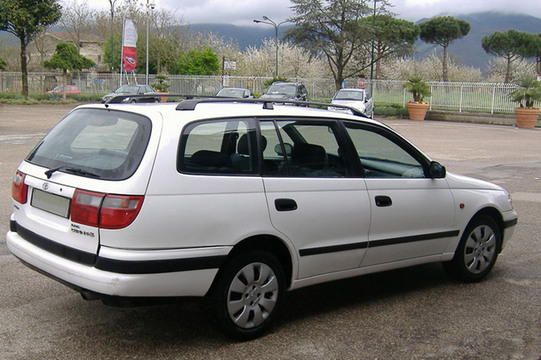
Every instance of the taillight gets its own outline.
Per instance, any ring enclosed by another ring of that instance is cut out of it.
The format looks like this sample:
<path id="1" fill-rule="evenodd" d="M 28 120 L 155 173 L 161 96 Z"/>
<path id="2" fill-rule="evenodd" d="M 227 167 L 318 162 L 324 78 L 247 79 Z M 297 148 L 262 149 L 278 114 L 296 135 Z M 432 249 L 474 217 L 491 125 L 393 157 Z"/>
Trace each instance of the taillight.
<path id="1" fill-rule="evenodd" d="M 95 227 L 111 229 L 118 229 L 123 228 L 131 224 L 138 214 L 143 202 L 144 196 L 138 196 L 108 195 L 101 193 L 90 192 L 81 190 L 76 190 L 73 197 L 71 208 L 71 220 L 74 222 Z"/>
<path id="2" fill-rule="evenodd" d="M 25 176 L 26 175 L 20 172 L 18 170 L 13 177 L 12 188 L 12 196 L 14 200 L 24 205 L 27 201 L 27 196 L 28 188 L 26 184 L 24 182 Z"/>
<path id="3" fill-rule="evenodd" d="M 142 205 L 144 197 L 142 196 L 129 196 L 107 195 L 103 202 L 100 215 L 100 227 L 110 229 L 117 229 L 125 227 L 132 223 L 135 219 Z"/>
<path id="4" fill-rule="evenodd" d="M 105 194 L 99 193 L 89 192 L 77 189 L 73 196 L 70 212 L 72 221 L 78 223 L 95 227 L 99 227 L 99 218 L 100 208 Z"/>

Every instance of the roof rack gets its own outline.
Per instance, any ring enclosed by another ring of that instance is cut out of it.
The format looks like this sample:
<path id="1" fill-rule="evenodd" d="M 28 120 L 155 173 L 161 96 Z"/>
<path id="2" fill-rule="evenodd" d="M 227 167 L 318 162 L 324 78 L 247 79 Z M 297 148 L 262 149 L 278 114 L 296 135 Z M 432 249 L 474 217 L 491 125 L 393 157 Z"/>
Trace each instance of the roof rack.
<path id="1" fill-rule="evenodd" d="M 237 98 L 197 95 L 164 94 L 159 96 L 168 98 L 168 102 L 179 102 L 175 110 L 184 111 L 194 111 L 198 104 L 207 103 L 243 103 L 262 104 L 263 109 L 273 110 L 275 104 L 283 105 L 283 104 L 317 108 L 322 109 L 326 109 L 330 107 L 348 109 L 355 115 L 363 117 L 368 117 L 357 109 L 350 106 L 321 102 L 286 100 L 269 99 L 247 98 Z M 106 108 L 111 103 L 123 103 L 122 100 L 126 98 L 145 98 L 150 97 L 147 95 L 118 95 L 108 100 L 105 104 Z"/>

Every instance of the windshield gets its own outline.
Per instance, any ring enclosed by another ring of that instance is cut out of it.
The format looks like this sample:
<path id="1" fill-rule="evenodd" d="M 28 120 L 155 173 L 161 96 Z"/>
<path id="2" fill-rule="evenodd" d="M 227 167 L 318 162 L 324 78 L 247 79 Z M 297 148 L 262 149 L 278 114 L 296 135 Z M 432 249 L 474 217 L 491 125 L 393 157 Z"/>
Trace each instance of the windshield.
<path id="1" fill-rule="evenodd" d="M 137 94 L 138 90 L 138 86 L 123 85 L 113 92 L 118 93 Z"/>
<path id="2" fill-rule="evenodd" d="M 140 115 L 104 109 L 80 109 L 72 112 L 48 133 L 26 158 L 27 161 L 33 164 L 51 169 L 73 173 L 84 176 L 109 180 L 123 180 L 133 175 L 143 156 L 149 140 L 151 131 L 151 123 L 149 119 Z"/>
<path id="3" fill-rule="evenodd" d="M 242 98 L 244 95 L 244 91 L 241 89 L 222 89 L 218 92 L 217 96 L 230 97 L 235 97 Z"/>
<path id="4" fill-rule="evenodd" d="M 272 84 L 267 93 L 273 95 L 283 95 L 294 96 L 295 94 L 296 89 L 296 85 L 294 84 Z"/>
<path id="5" fill-rule="evenodd" d="M 364 95 L 363 97 L 364 93 L 361 91 L 345 91 L 341 90 L 336 93 L 334 99 L 337 100 L 352 100 L 363 101 Z"/>

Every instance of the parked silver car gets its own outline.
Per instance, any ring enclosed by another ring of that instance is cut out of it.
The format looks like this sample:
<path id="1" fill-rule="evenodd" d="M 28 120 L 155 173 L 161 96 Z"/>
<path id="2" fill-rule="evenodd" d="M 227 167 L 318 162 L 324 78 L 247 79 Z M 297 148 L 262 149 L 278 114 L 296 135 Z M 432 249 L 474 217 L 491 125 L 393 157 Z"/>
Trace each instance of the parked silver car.
<path id="1" fill-rule="evenodd" d="M 373 114 L 374 108 L 373 100 L 370 95 L 365 89 L 357 88 L 344 88 L 337 91 L 333 97 L 331 101 L 332 104 L 341 105 L 346 105 L 352 107 L 356 109 L 361 113 L 368 117 L 373 118 Z M 345 108 L 335 107 L 330 106 L 329 110 L 342 112 L 351 113 L 351 111 Z"/>
<path id="2" fill-rule="evenodd" d="M 245 88 L 231 88 L 227 87 L 229 88 L 223 88 L 218 91 L 216 95 L 218 97 L 239 98 L 253 98 L 253 96 L 250 90 Z"/>

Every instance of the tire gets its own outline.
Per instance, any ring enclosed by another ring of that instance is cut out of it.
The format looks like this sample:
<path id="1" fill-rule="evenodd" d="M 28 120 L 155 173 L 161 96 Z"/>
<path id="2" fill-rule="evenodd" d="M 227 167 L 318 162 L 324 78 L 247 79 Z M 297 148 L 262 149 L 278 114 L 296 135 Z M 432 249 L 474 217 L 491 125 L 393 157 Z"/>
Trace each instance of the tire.
<path id="1" fill-rule="evenodd" d="M 499 253 L 501 248 L 501 236 L 499 228 L 496 223 L 491 217 L 485 216 L 480 216 L 473 219 L 466 228 L 452 260 L 443 264 L 447 272 L 454 277 L 466 282 L 476 282 L 482 280 L 491 270 L 496 262 Z"/>
<path id="2" fill-rule="evenodd" d="M 261 336 L 267 329 L 275 317 L 285 289 L 283 270 L 277 259 L 269 253 L 262 251 L 250 251 L 239 254 L 226 263 L 219 273 L 214 286 L 208 298 L 208 305 L 221 329 L 230 337 L 237 340 L 248 340 Z"/>

